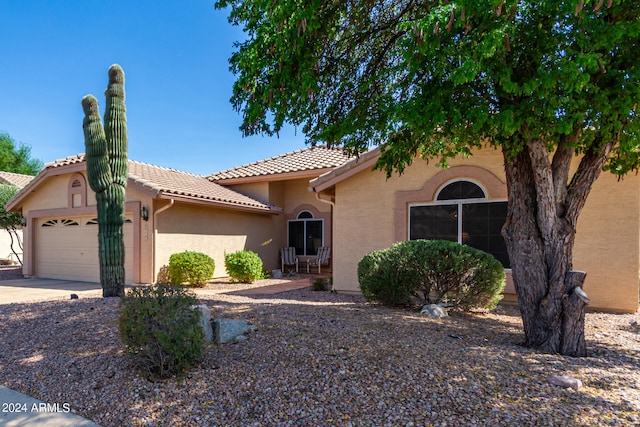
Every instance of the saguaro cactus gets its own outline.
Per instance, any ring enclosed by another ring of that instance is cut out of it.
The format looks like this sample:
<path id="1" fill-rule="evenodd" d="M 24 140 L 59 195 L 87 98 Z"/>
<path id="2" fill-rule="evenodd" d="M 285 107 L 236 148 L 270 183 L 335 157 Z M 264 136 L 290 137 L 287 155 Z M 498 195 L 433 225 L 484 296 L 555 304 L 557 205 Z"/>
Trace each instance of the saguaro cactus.
<path id="1" fill-rule="evenodd" d="M 124 73 L 120 65 L 114 64 L 109 68 L 108 75 L 109 79 L 106 91 L 106 108 L 103 128 L 98 109 L 98 100 L 92 95 L 87 95 L 81 100 L 85 116 L 83 122 L 86 152 L 86 160 L 89 185 L 96 194 L 97 201 L 100 277 L 104 297 L 120 296 L 124 295 L 125 276 L 124 263 L 125 258 L 123 232 L 125 193 L 128 175 L 127 132 L 124 81 Z"/>

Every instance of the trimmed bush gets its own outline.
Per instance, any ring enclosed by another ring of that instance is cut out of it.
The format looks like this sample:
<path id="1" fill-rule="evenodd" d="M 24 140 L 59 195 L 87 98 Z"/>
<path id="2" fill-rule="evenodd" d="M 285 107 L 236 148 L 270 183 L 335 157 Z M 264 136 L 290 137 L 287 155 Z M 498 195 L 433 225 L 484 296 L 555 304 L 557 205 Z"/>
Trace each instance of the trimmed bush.
<path id="1" fill-rule="evenodd" d="M 225 268 L 230 277 L 244 283 L 252 283 L 256 280 L 263 278 L 263 263 L 257 253 L 247 250 L 243 250 L 228 254 L 225 254 Z"/>
<path id="2" fill-rule="evenodd" d="M 313 291 L 326 291 L 327 289 L 328 282 L 326 279 L 322 278 L 316 278 L 312 283 L 312 287 L 311 287 Z"/>
<path id="3" fill-rule="evenodd" d="M 121 301 L 121 310 L 118 320 L 118 326 L 120 337 L 135 365 L 150 379 L 165 378 L 183 371 L 195 365 L 202 358 L 204 333 L 200 324 L 201 312 L 197 307 L 198 301 L 196 297 L 186 292 L 184 288 L 161 285 L 135 287 L 128 291 Z"/>
<path id="4" fill-rule="evenodd" d="M 187 283 L 196 286 L 204 286 L 213 276 L 215 268 L 215 263 L 213 259 L 207 255 L 203 253 L 191 251 L 187 251 L 171 255 L 169 261 L 169 267 L 168 272 L 171 285 L 179 285 Z"/>
<path id="5" fill-rule="evenodd" d="M 402 270 L 396 267 L 401 263 L 391 257 L 391 250 L 382 250 L 369 253 L 362 258 L 358 264 L 358 275 L 361 291 L 366 300 L 379 302 L 386 305 L 396 305 L 407 304 L 411 297 L 411 289 L 407 286 L 412 280 L 405 276 L 413 271 L 409 269 Z"/>
<path id="6" fill-rule="evenodd" d="M 394 244 L 391 248 L 370 253 L 361 259 L 358 265 L 358 276 L 362 293 L 367 300 L 380 302 L 387 305 L 408 304 L 412 298 L 419 298 L 422 303 L 431 304 L 445 303 L 466 310 L 473 308 L 494 308 L 501 299 L 505 283 L 504 269 L 500 262 L 490 254 L 468 246 L 441 240 L 414 240 Z"/>

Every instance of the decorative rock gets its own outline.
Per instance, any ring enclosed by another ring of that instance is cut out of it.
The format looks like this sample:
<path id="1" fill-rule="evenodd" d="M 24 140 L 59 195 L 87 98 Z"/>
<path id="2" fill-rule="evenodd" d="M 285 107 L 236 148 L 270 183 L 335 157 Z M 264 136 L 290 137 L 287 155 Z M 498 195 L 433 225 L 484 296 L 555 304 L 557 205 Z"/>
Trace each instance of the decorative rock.
<path id="1" fill-rule="evenodd" d="M 79 297 L 78 295 L 74 293 L 75 294 L 71 294 L 70 297 L 70 299 L 78 299 Z"/>
<path id="2" fill-rule="evenodd" d="M 211 314 L 210 310 L 206 304 L 201 304 L 195 307 L 199 309 L 202 314 L 200 324 L 203 330 L 204 334 L 204 340 L 207 342 L 212 342 L 213 338 L 213 330 L 211 324 Z"/>
<path id="3" fill-rule="evenodd" d="M 426 304 L 422 309 L 420 313 L 421 314 L 433 319 L 438 319 L 448 317 L 448 313 L 442 306 L 435 304 Z"/>
<path id="4" fill-rule="evenodd" d="M 227 319 L 221 318 L 213 321 L 215 342 L 219 344 L 222 344 L 234 341 L 240 336 L 247 332 L 248 332 L 258 329 L 255 325 L 248 324 L 246 321 L 241 320 Z"/>
<path id="5" fill-rule="evenodd" d="M 582 385 L 581 380 L 574 378 L 562 375 L 556 375 L 554 374 L 547 377 L 547 381 L 551 384 L 557 386 L 568 388 L 572 388 L 578 390 Z"/>

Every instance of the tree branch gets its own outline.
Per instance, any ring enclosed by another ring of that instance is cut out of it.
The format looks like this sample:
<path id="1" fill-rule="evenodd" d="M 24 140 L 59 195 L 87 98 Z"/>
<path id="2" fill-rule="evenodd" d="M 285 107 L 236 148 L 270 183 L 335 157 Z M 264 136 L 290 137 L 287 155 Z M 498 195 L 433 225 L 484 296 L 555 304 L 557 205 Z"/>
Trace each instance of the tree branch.
<path id="1" fill-rule="evenodd" d="M 605 144 L 594 143 L 594 146 L 599 147 L 586 153 L 581 160 L 578 168 L 572 178 L 567 190 L 566 205 L 566 212 L 565 217 L 570 225 L 575 228 L 577 223 L 578 217 L 585 203 L 593 184 L 600 175 L 605 164 L 613 148 L 617 144 L 619 137 L 610 142 Z"/>
<path id="2" fill-rule="evenodd" d="M 547 242 L 552 241 L 555 220 L 556 216 L 554 184 L 552 168 L 549 158 L 549 154 L 542 139 L 537 138 L 530 141 L 527 147 L 529 156 L 531 160 L 533 178 L 536 191 L 537 213 L 538 226 L 542 235 L 543 240 Z"/>
<path id="3" fill-rule="evenodd" d="M 565 211 L 565 204 L 567 192 L 567 187 L 569 180 L 569 173 L 572 159 L 575 153 L 575 148 L 570 144 L 576 141 L 579 135 L 562 136 L 557 148 L 553 156 L 551 168 L 552 168 L 553 184 L 555 192 L 556 215 L 563 218 Z"/>

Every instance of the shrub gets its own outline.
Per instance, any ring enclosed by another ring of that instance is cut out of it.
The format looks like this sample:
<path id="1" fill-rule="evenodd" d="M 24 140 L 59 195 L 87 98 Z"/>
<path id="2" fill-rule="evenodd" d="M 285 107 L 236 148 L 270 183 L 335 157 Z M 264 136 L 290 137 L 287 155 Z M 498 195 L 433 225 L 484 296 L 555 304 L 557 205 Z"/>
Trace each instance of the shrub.
<path id="1" fill-rule="evenodd" d="M 441 240 L 416 240 L 397 243 L 390 248 L 368 254 L 358 263 L 358 274 L 362 293 L 367 300 L 380 302 L 388 305 L 409 303 L 412 297 L 417 297 L 424 303 L 436 304 L 446 302 L 452 306 L 467 310 L 474 307 L 494 308 L 501 299 L 505 281 L 504 269 L 500 262 L 490 254 L 468 246 Z"/>
<path id="2" fill-rule="evenodd" d="M 121 301 L 121 310 L 118 320 L 118 326 L 120 337 L 136 366 L 149 378 L 165 378 L 178 373 L 196 364 L 202 357 L 204 333 L 200 323 L 201 313 L 197 306 L 197 298 L 179 287 L 160 285 L 135 287 L 128 291 Z"/>
<path id="3" fill-rule="evenodd" d="M 215 267 L 215 263 L 213 259 L 207 255 L 199 252 L 186 251 L 171 255 L 169 261 L 169 273 L 170 283 L 174 285 L 178 285 L 186 283 L 196 286 L 202 286 L 213 277 Z"/>
<path id="4" fill-rule="evenodd" d="M 327 281 L 323 278 L 316 278 L 312 283 L 312 290 L 315 291 L 326 291 L 327 289 Z"/>
<path id="5" fill-rule="evenodd" d="M 251 283 L 258 279 L 263 278 L 263 263 L 257 253 L 247 250 L 243 250 L 228 254 L 225 254 L 225 268 L 230 277 L 244 283 Z"/>
<path id="6" fill-rule="evenodd" d="M 159 270 L 157 275 L 156 284 L 164 284 L 166 285 L 171 283 L 169 273 L 169 269 L 168 265 L 163 265 Z"/>
<path id="7" fill-rule="evenodd" d="M 409 303 L 412 293 L 409 284 L 414 281 L 410 276 L 414 271 L 408 268 L 403 269 L 397 268 L 402 262 L 393 258 L 391 250 L 381 250 L 372 252 L 364 256 L 358 263 L 358 275 L 361 291 L 367 301 L 376 301 L 386 305 L 397 305 Z"/>

